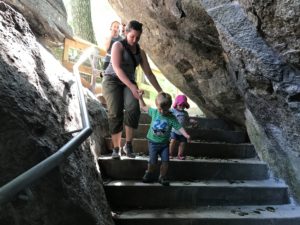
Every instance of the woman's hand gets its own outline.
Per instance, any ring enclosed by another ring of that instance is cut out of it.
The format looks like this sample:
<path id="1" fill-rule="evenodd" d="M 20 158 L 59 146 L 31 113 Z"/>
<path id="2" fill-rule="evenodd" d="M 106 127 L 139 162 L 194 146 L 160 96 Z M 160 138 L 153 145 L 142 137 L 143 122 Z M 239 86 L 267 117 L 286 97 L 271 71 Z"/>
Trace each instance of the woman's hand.
<path id="1" fill-rule="evenodd" d="M 131 91 L 133 95 L 136 99 L 139 99 L 140 97 L 139 91 L 138 87 L 134 84 L 132 84 L 129 88 Z"/>
<path id="2" fill-rule="evenodd" d="M 138 91 L 139 97 L 140 98 L 142 98 L 144 93 L 144 90 L 139 89 Z"/>

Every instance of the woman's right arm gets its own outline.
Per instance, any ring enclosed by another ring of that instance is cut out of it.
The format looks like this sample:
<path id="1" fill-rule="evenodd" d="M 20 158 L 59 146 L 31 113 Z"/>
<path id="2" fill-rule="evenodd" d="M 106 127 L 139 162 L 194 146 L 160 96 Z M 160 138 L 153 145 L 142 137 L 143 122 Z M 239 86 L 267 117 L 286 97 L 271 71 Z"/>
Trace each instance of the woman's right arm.
<path id="1" fill-rule="evenodd" d="M 157 91 L 157 92 L 161 92 L 162 90 L 162 89 L 159 84 L 156 78 L 151 69 L 146 55 L 144 51 L 141 48 L 141 58 L 142 56 L 141 66 L 145 74 L 152 85 Z"/>
<path id="2" fill-rule="evenodd" d="M 119 42 L 115 42 L 112 47 L 111 56 L 111 60 L 113 68 L 118 77 L 131 91 L 136 99 L 139 99 L 138 89 L 136 85 L 137 84 L 132 83 L 128 78 L 121 67 L 122 57 L 123 51 L 123 47 L 121 43 Z"/>

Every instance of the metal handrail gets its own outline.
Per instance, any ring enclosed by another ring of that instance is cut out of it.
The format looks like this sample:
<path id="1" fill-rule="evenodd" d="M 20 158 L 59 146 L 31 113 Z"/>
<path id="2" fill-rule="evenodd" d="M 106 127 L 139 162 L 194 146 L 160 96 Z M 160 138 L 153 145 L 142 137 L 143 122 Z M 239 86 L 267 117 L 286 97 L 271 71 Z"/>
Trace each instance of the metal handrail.
<path id="1" fill-rule="evenodd" d="M 17 194 L 24 189 L 26 189 L 29 185 L 43 176 L 49 172 L 58 165 L 68 156 L 81 144 L 89 137 L 92 132 L 89 120 L 83 92 L 81 82 L 79 71 L 79 66 L 96 50 L 94 46 L 86 50 L 80 57 L 76 64 L 73 67 L 73 72 L 75 76 L 76 80 L 79 98 L 79 102 L 81 114 L 82 126 L 82 130 L 62 147 L 56 152 L 52 155 L 28 170 L 4 185 L 0 189 L 0 205 L 4 204 L 8 202 Z"/>

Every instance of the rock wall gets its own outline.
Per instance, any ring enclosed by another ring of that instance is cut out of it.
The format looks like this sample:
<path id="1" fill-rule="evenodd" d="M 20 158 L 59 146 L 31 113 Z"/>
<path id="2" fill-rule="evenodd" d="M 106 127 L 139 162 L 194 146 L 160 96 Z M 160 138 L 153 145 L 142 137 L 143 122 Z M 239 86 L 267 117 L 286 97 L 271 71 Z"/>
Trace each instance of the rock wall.
<path id="1" fill-rule="evenodd" d="M 31 29 L 35 35 L 39 42 L 48 47 L 56 47 L 62 44 L 65 37 L 69 38 L 73 36 L 73 32 L 71 28 L 67 22 L 67 15 L 63 0 L 6 0 L 1 0 L 11 6 L 19 12 L 25 17 L 29 24 Z"/>
<path id="2" fill-rule="evenodd" d="M 265 1 L 241 0 L 169 0 L 165 1 L 147 0 L 142 4 L 137 0 L 108 0 L 124 21 L 135 19 L 139 20 L 145 25 L 141 45 L 169 80 L 194 100 L 208 117 L 219 117 L 246 127 L 251 140 L 259 154 L 270 166 L 275 175 L 284 179 L 290 185 L 293 195 L 300 201 L 300 134 L 300 40 L 300 4 L 299 0 Z M 72 35 L 66 21 L 66 16 L 62 1 L 3 0 L 24 15 L 31 26 L 23 25 L 24 19 L 0 1 L 1 81 L 0 111 L 1 119 L 0 137 L 1 171 L 7 171 L 1 174 L 1 185 L 53 152 L 69 139 L 68 135 L 57 136 L 65 131 L 78 128 L 78 118 L 75 94 L 67 95 L 73 88 L 73 80 L 53 62 L 46 58 L 45 50 L 36 43 L 30 28 L 41 43 L 45 46 L 61 43 L 64 37 Z M 111 222 L 107 212 L 102 188 L 92 192 L 102 182 L 93 163 L 95 152 L 99 152 L 103 141 L 98 142 L 97 138 L 107 132 L 105 113 L 94 99 L 89 97 L 89 112 L 93 119 L 94 136 L 77 152 L 68 159 L 65 164 L 52 173 L 33 190 L 34 196 L 45 204 L 44 213 L 55 212 L 44 192 L 53 199 L 61 201 L 57 208 L 70 209 L 71 215 L 75 213 L 74 221 L 80 223 L 80 218 L 87 218 L 88 223 L 104 221 Z M 26 221 L 35 220 L 39 215 L 29 213 L 41 205 L 37 200 L 34 205 L 17 199 L 13 204 L 8 205 L 9 213 L 7 217 L 1 210 L 0 224 L 17 224 L 19 220 Z M 61 222 L 61 215 L 57 212 L 57 216 L 51 215 L 43 220 L 54 218 Z M 99 210 L 103 212 L 103 216 L 96 217 L 94 213 Z M 59 68 L 59 72 L 54 72 L 52 68 Z M 79 174 L 88 174 L 88 179 Z M 77 195 L 79 191 L 85 195 Z M 12 43 L 17 43 L 12 49 Z"/>
<path id="3" fill-rule="evenodd" d="M 144 32 L 141 39 L 141 44 L 151 58 L 170 81 L 195 101 L 204 113 L 210 117 L 219 117 L 247 127 L 250 138 L 262 158 L 269 163 L 276 176 L 283 178 L 290 186 L 295 197 L 300 201 L 300 139 L 299 135 L 300 131 L 300 33 L 300 2 L 296 0 L 273 1 L 229 0 L 170 0 L 166 1 L 150 0 L 145 1 L 141 4 L 131 0 L 109 0 L 110 3 L 125 22 L 135 18 L 144 24 Z"/>
<path id="4" fill-rule="evenodd" d="M 4 184 L 55 152 L 72 138 L 70 131 L 81 129 L 81 119 L 74 76 L 67 71 L 46 49 L 39 44 L 24 17 L 0 0 L 0 116 L 0 187 Z M 12 202 L 0 206 L 0 224 L 9 224 L 13 225 L 26 224 L 34 225 L 47 224 L 56 225 L 60 224 L 69 225 L 83 224 L 94 225 L 106 225 L 113 224 L 109 208 L 105 196 L 102 184 L 102 179 L 96 163 L 97 155 L 104 145 L 104 138 L 107 134 L 108 127 L 106 114 L 100 103 L 86 90 L 86 96 L 88 100 L 88 110 L 93 132 L 89 139 L 65 160 L 61 165 L 14 198 Z"/>

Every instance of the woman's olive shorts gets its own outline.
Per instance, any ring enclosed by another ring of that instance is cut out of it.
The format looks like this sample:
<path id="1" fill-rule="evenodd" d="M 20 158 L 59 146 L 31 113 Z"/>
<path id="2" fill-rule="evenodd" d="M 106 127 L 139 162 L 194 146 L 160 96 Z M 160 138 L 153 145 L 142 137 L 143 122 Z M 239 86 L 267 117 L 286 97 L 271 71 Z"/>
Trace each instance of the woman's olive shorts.
<path id="1" fill-rule="evenodd" d="M 109 127 L 111 134 L 115 134 L 121 132 L 123 129 L 123 122 L 127 126 L 137 129 L 141 111 L 140 113 L 139 101 L 133 95 L 130 89 L 120 81 L 117 77 L 109 75 L 105 75 L 102 84 L 103 95 L 106 101 L 107 105 L 108 113 Z"/>

